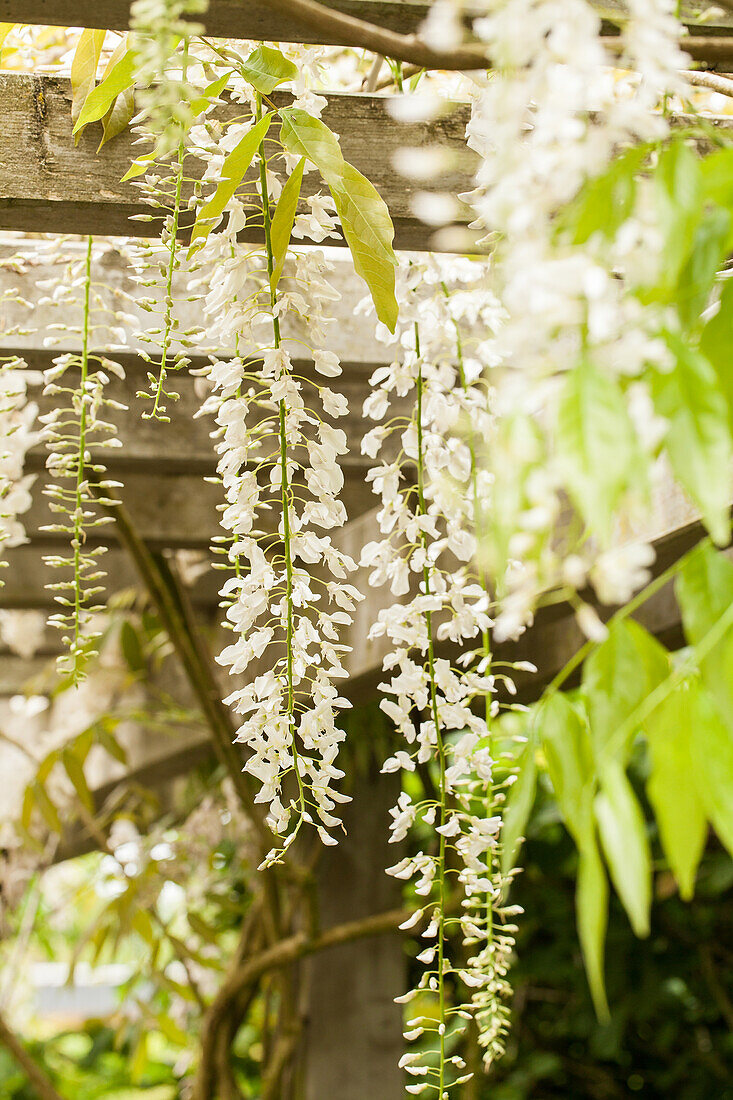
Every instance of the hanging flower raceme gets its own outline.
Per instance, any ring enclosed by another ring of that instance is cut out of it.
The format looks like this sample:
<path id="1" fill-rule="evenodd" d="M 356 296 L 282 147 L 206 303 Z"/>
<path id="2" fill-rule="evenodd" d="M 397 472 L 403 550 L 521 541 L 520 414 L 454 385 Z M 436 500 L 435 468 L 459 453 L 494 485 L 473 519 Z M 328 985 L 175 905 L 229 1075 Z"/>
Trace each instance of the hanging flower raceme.
<path id="1" fill-rule="evenodd" d="M 479 459 L 492 473 L 505 506 L 486 536 L 484 550 L 501 602 L 496 628 L 498 638 L 514 637 L 530 623 L 536 606 L 549 591 L 574 601 L 581 625 L 592 637 L 604 633 L 596 614 L 575 595 L 589 581 L 605 599 L 607 564 L 617 575 L 627 559 L 608 561 L 611 516 L 644 508 L 642 483 L 659 453 L 659 434 L 654 425 L 649 377 L 671 369 L 670 347 L 662 335 L 671 322 L 667 305 L 636 293 L 663 256 L 652 202 L 637 208 L 600 193 L 573 209 L 572 204 L 588 180 L 614 170 L 633 192 L 633 180 L 650 148 L 666 139 L 670 126 L 661 108 L 667 95 L 680 93 L 685 58 L 677 44 L 680 29 L 667 0 L 632 0 L 619 38 L 601 38 L 600 16 L 586 0 L 559 3 L 554 0 L 485 0 L 474 26 L 497 70 L 475 81 L 467 142 L 479 156 L 475 190 L 469 198 L 495 259 L 490 284 L 506 315 L 496 345 L 504 368 L 495 378 L 501 427 Z M 629 567 L 619 591 L 648 575 Z M 566 522 L 568 496 L 577 510 L 575 522 Z M 597 409 L 598 423 L 590 424 L 582 409 Z M 633 561 L 648 561 L 648 547 L 642 547 Z"/>
<path id="2" fill-rule="evenodd" d="M 495 970 L 479 948 L 466 960 L 449 958 L 450 939 L 459 951 L 461 937 L 494 952 L 488 941 L 496 889 L 492 864 L 500 818 L 492 812 L 492 767 L 488 721 L 493 704 L 482 717 L 474 712 L 473 702 L 494 695 L 488 637 L 490 597 L 474 566 L 476 510 L 486 509 L 488 484 L 477 471 L 466 423 L 478 434 L 490 430 L 488 392 L 478 360 L 457 352 L 455 323 L 444 287 L 447 271 L 414 263 L 403 273 L 404 293 L 400 317 L 402 353 L 391 367 L 380 368 L 372 378 L 373 391 L 365 404 L 365 415 L 386 423 L 368 432 L 362 450 L 374 457 L 383 448 L 390 451 L 368 476 L 383 503 L 377 515 L 383 539 L 365 546 L 361 564 L 371 569 L 370 584 L 388 584 L 397 601 L 379 614 L 369 636 L 386 636 L 393 645 L 383 664 L 391 679 L 380 687 L 388 697 L 381 704 L 406 742 L 385 764 L 384 771 L 427 769 L 435 775 L 436 795 L 414 804 L 406 791 L 393 811 L 392 840 L 399 844 L 419 822 L 432 827 L 438 835 L 437 849 L 405 857 L 389 870 L 400 879 L 413 881 L 418 900 L 426 899 L 404 927 L 414 927 L 424 915 L 430 920 L 422 936 L 429 942 L 418 958 L 427 966 L 418 987 L 401 999 L 409 1002 L 424 988 L 437 995 L 437 1019 L 419 1016 L 408 1021 L 406 1039 L 422 1041 L 432 1034 L 438 1056 L 436 1068 L 427 1052 L 411 1051 L 402 1058 L 406 1072 L 419 1079 L 407 1091 L 443 1096 L 467 1078 L 461 1057 L 447 1054 L 446 1037 L 473 1006 L 460 1004 L 453 987 L 499 992 Z M 467 308 L 470 293 L 463 287 L 454 306 L 457 316 Z M 432 282 L 437 293 L 420 301 L 415 289 Z M 479 644 L 460 658 L 454 649 Z"/>
<path id="3" fill-rule="evenodd" d="M 356 563 L 334 543 L 332 533 L 344 524 L 347 515 L 339 496 L 344 482 L 339 460 L 347 451 L 346 434 L 331 421 L 347 413 L 345 398 L 317 380 L 339 376 L 339 358 L 320 347 L 336 292 L 327 280 L 330 266 L 321 253 L 301 254 L 286 248 L 304 168 L 301 159 L 285 182 L 272 171 L 273 161 L 286 168 L 279 145 L 265 147 L 261 102 L 243 82 L 233 83 L 234 94 L 249 99 L 254 112 L 248 121 L 233 124 L 221 139 L 225 150 L 235 150 L 262 134 L 252 149 L 255 177 L 228 198 L 226 228 L 208 237 L 198 259 L 204 270 L 209 337 L 235 354 L 216 357 L 207 375 L 213 390 L 202 411 L 215 414 L 219 474 L 225 497 L 221 522 L 226 533 L 220 541 L 230 575 L 220 591 L 234 638 L 217 659 L 236 676 L 247 672 L 247 683 L 233 691 L 226 700 L 241 718 L 238 739 L 250 752 L 244 767 L 262 783 L 257 800 L 269 804 L 268 822 L 279 839 L 265 862 L 280 858 L 305 822 L 315 825 L 324 843 L 336 843 L 331 831 L 339 825 L 338 804 L 349 800 L 333 786 L 343 774 L 335 763 L 344 733 L 335 725 L 341 709 L 349 705 L 336 686 L 347 674 L 342 662 L 348 649 L 341 640 L 360 595 L 347 580 Z M 334 223 L 324 203 L 310 205 L 324 236 L 334 234 Z M 288 328 L 304 329 L 308 334 L 299 341 L 310 361 L 293 360 Z M 245 226 L 264 231 L 265 248 L 252 248 L 237 241 Z M 283 238 L 282 218 L 290 219 Z M 202 127 L 200 139 L 210 141 Z"/>
<path id="4" fill-rule="evenodd" d="M 109 481 L 99 453 L 120 445 L 113 425 L 103 417 L 124 407 L 104 393 L 111 373 L 124 378 L 123 367 L 98 351 L 120 336 L 115 324 L 115 316 L 93 276 L 94 242 L 89 236 L 82 257 L 72 259 L 62 281 L 51 280 L 52 296 L 48 301 L 79 317 L 78 324 L 63 324 L 64 337 L 75 332 L 82 347 L 77 351 L 68 351 L 56 357 L 44 374 L 44 396 L 54 398 L 54 409 L 41 417 L 48 454 L 46 465 L 52 480 L 45 490 L 51 511 L 57 515 L 57 521 L 44 528 L 47 532 L 68 537 L 69 552 L 45 556 L 46 564 L 67 574 L 62 580 L 47 584 L 62 610 L 50 617 L 49 623 L 64 632 L 64 651 L 59 659 L 59 670 L 77 682 L 83 677 L 85 664 L 95 651 L 94 614 L 104 609 L 97 602 L 104 574 L 99 560 L 107 547 L 91 542 L 98 528 L 112 521 L 100 509 L 115 502 L 109 494 L 119 488 L 119 482 Z"/>

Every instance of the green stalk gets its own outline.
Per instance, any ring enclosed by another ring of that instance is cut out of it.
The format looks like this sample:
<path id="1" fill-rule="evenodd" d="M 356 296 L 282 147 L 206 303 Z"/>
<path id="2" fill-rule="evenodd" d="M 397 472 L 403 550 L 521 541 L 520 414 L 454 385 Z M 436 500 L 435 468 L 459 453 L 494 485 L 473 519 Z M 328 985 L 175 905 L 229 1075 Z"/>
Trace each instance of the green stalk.
<path id="1" fill-rule="evenodd" d="M 444 968 L 445 950 L 446 888 L 445 876 L 446 852 L 446 839 L 441 831 L 440 836 L 438 861 L 439 881 L 438 958 L 439 1010 L 440 1025 L 439 1030 L 439 1100 L 443 1097 L 445 1086 L 445 1028 L 446 1020 Z M 446 791 L 446 759 L 438 712 L 437 701 L 434 650 L 432 636 L 432 611 L 425 612 L 428 641 L 428 666 L 430 681 L 431 712 L 435 729 L 440 771 L 440 826 L 445 826 L 447 818 Z M 417 421 L 418 455 L 417 469 L 418 479 L 418 507 L 421 515 L 427 515 L 424 491 L 423 437 L 422 418 L 423 376 L 421 362 L 417 379 Z M 426 561 L 423 567 L 423 582 L 426 595 L 430 595 L 430 570 Z M 415 322 L 415 348 L 419 362 L 420 354 L 419 328 Z M 421 541 L 423 552 L 427 555 L 427 539 L 425 532 L 421 530 Z"/>
<path id="2" fill-rule="evenodd" d="M 281 500 L 283 520 L 284 554 L 286 573 L 287 622 L 286 627 L 286 666 L 288 701 L 287 708 L 292 736 L 293 765 L 297 781 L 301 814 L 296 830 L 300 827 L 305 811 L 305 793 L 298 763 L 298 751 L 294 723 L 295 701 L 293 669 L 293 647 L 292 643 L 294 632 L 292 591 L 293 585 L 292 577 L 293 573 L 291 545 L 290 510 L 292 503 L 292 491 L 289 483 L 287 463 L 286 412 L 285 402 L 283 398 L 279 403 L 279 459 L 281 470 Z M 265 242 L 270 291 L 270 301 L 273 329 L 274 345 L 278 350 L 282 344 L 279 320 L 276 312 L 277 290 L 273 287 L 271 278 L 274 268 L 274 259 L 271 240 L 271 217 L 267 181 L 264 139 L 259 148 L 261 200 L 262 204 Z M 257 92 L 256 101 L 256 121 L 259 122 L 262 114 L 262 96 Z"/>
<path id="3" fill-rule="evenodd" d="M 74 641 L 73 645 L 74 663 L 73 673 L 75 678 L 78 672 L 78 653 L 81 635 L 82 591 L 81 562 L 81 547 L 84 540 L 83 514 L 84 504 L 84 493 L 86 442 L 88 419 L 88 403 L 86 399 L 86 386 L 88 378 L 91 280 L 91 269 L 93 237 L 88 235 L 85 264 L 85 281 L 82 332 L 82 348 L 80 362 L 80 383 L 81 405 L 79 417 L 79 445 L 76 468 L 75 504 L 73 520 L 73 536 L 72 540 L 74 579 Z"/>
<path id="4" fill-rule="evenodd" d="M 166 290 L 163 337 L 161 347 L 161 360 L 153 407 L 149 413 L 143 413 L 144 418 L 163 419 L 161 413 L 165 411 L 161 406 L 167 374 L 168 355 L 172 341 L 173 321 L 173 296 L 172 291 L 173 279 L 177 265 L 178 245 L 178 233 L 180 222 L 181 199 L 184 174 L 185 140 L 183 135 L 178 145 L 176 167 L 176 186 L 171 228 L 171 239 L 169 247 L 169 256 L 166 277 Z M 188 50 L 188 41 L 184 45 L 182 72 L 185 81 Z"/>

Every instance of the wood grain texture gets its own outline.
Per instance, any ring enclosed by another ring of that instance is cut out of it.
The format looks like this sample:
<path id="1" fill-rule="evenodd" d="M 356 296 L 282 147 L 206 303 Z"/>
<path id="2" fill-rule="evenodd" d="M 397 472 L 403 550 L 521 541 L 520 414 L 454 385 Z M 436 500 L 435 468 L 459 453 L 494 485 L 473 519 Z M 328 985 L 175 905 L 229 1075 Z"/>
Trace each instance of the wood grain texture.
<path id="1" fill-rule="evenodd" d="M 97 152 L 98 126 L 89 126 L 76 147 L 72 136 L 70 84 L 62 78 L 0 72 L 0 112 L 4 121 L 0 134 L 0 228 L 33 232 L 96 234 L 107 236 L 157 236 L 158 224 L 130 221 L 130 217 L 149 212 L 134 182 L 119 183 L 135 156 L 142 151 L 128 130 Z M 454 153 L 458 163 L 443 176 L 432 180 L 426 188 L 459 193 L 470 188 L 474 157 L 466 151 L 464 138 L 468 107 L 456 107 L 452 114 L 428 124 L 401 124 L 390 118 L 384 96 L 330 94 L 322 118 L 340 137 L 344 156 L 371 180 L 389 207 L 395 226 L 395 246 L 402 249 L 429 249 L 434 234 L 412 215 L 412 201 L 418 186 L 398 174 L 392 163 L 394 154 L 402 147 L 436 145 Z M 306 174 L 303 190 L 304 197 L 322 188 L 317 172 Z M 218 116 L 225 120 L 241 113 L 239 105 L 226 105 Z M 285 105 L 291 97 L 281 94 L 276 102 Z M 256 229 L 248 237 L 255 240 Z"/>
<path id="2" fill-rule="evenodd" d="M 337 37 L 314 37 L 313 31 L 301 21 L 272 11 L 265 0 L 210 0 L 208 13 L 199 20 L 211 36 L 246 39 L 332 45 L 340 44 Z M 43 25 L 79 26 L 123 30 L 129 26 L 130 0 L 0 0 L 0 20 Z M 402 34 L 410 34 L 418 31 L 430 7 L 426 0 L 324 0 L 327 7 Z M 711 4 L 704 0 L 686 0 L 680 5 L 681 20 L 700 34 L 701 27 L 715 29 L 733 27 L 733 10 L 726 4 Z M 609 24 L 625 18 L 626 8 L 620 0 L 592 0 L 592 5 Z"/>

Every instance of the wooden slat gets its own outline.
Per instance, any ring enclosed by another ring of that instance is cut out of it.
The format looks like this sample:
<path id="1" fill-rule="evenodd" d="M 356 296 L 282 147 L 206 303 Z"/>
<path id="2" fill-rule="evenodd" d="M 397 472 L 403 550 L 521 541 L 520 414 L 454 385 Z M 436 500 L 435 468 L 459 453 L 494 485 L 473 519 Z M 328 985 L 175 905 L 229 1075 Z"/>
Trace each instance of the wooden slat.
<path id="1" fill-rule="evenodd" d="M 158 235 L 157 224 L 129 221 L 132 215 L 148 212 L 134 183 L 119 183 L 135 155 L 141 152 L 129 131 L 114 139 L 97 154 L 99 135 L 90 126 L 76 147 L 71 132 L 69 81 L 59 78 L 0 73 L 0 208 L 0 228 L 20 231 L 135 236 Z M 464 134 L 469 108 L 460 106 L 451 115 L 428 124 L 400 124 L 389 117 L 384 98 L 362 95 L 331 94 L 322 118 L 340 136 L 344 156 L 371 180 L 388 205 L 395 225 L 395 245 L 402 249 L 429 249 L 433 234 L 413 216 L 411 203 L 418 186 L 400 176 L 392 166 L 392 155 L 403 146 L 437 145 L 456 154 L 461 162 L 444 176 L 430 182 L 427 188 L 458 193 L 470 188 L 473 156 L 466 151 Z M 304 181 L 304 195 L 321 188 L 317 173 L 308 173 Z M 222 119 L 241 114 L 241 106 L 233 104 L 220 110 Z M 279 102 L 286 103 L 289 97 L 281 96 Z"/>
<path id="2" fill-rule="evenodd" d="M 209 11 L 197 20 L 204 24 L 209 35 L 232 38 L 303 43 L 339 44 L 338 36 L 314 35 L 310 28 L 301 21 L 272 10 L 265 0 L 209 0 Z M 130 0 L 4 0 L 0 0 L 0 20 L 43 25 L 64 25 L 123 30 L 129 26 Z M 397 33 L 408 34 L 417 32 L 430 7 L 430 3 L 417 0 L 325 0 L 327 6 L 341 12 L 382 26 Z M 686 0 L 680 6 L 680 19 L 700 33 L 700 27 L 716 29 L 733 27 L 733 11 L 726 5 L 709 4 L 707 0 Z M 620 0 L 592 0 L 592 5 L 609 22 L 623 17 L 625 9 Z"/>

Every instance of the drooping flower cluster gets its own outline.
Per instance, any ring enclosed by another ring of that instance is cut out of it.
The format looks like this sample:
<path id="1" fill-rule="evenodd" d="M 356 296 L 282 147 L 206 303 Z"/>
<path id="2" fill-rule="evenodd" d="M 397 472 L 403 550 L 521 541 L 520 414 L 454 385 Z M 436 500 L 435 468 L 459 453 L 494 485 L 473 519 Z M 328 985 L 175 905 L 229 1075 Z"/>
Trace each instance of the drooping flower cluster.
<path id="1" fill-rule="evenodd" d="M 75 333 L 81 345 L 79 351 L 67 351 L 55 357 L 52 365 L 44 373 L 44 396 L 55 398 L 55 407 L 41 417 L 48 454 L 46 465 L 52 479 L 45 491 L 57 522 L 46 526 L 45 531 L 68 538 L 69 551 L 44 557 L 47 564 L 66 575 L 48 586 L 62 610 L 50 617 L 49 623 L 64 632 L 64 651 L 59 659 L 59 670 L 76 681 L 83 677 L 85 663 L 94 651 L 94 641 L 99 635 L 93 624 L 94 613 L 103 610 L 98 600 L 104 575 L 100 561 L 106 547 L 91 540 L 97 529 L 113 520 L 101 510 L 113 501 L 110 496 L 120 485 L 108 479 L 102 459 L 103 450 L 120 446 L 113 425 L 105 417 L 124 407 L 104 393 L 111 373 L 124 378 L 123 368 L 102 352 L 114 334 L 114 315 L 95 286 L 93 274 L 94 240 L 88 237 L 83 257 L 74 257 L 68 265 L 66 281 L 54 281 L 51 302 L 78 316 L 78 323 L 62 325 L 64 336 Z"/>
<path id="2" fill-rule="evenodd" d="M 407 1022 L 406 1039 L 420 1040 L 434 1032 L 438 1055 L 437 1069 L 419 1049 L 408 1052 L 401 1063 L 417 1080 L 407 1092 L 438 1094 L 467 1079 L 461 1057 L 447 1054 L 446 1035 L 471 1006 L 455 1005 L 448 989 L 458 983 L 484 996 L 476 1006 L 488 1034 L 487 1046 L 500 1041 L 506 1015 L 498 1005 L 505 993 L 506 945 L 493 931 L 500 890 L 492 862 L 500 820 L 493 810 L 490 713 L 497 713 L 489 645 L 490 595 L 475 561 L 477 533 L 490 500 L 490 481 L 475 463 L 475 440 L 491 429 L 489 390 L 476 349 L 487 350 L 486 332 L 495 329 L 500 314 L 492 297 L 475 291 L 478 264 L 414 261 L 402 274 L 404 300 L 401 305 L 401 351 L 393 365 L 379 369 L 372 378 L 373 391 L 365 404 L 365 415 L 385 421 L 364 437 L 363 450 L 373 458 L 382 450 L 384 460 L 367 475 L 383 503 L 377 515 L 383 538 L 366 546 L 361 557 L 373 584 L 389 584 L 397 602 L 381 611 L 369 634 L 373 638 L 386 636 L 392 645 L 383 665 L 391 679 L 380 687 L 387 697 L 381 704 L 406 742 L 385 764 L 384 771 L 428 772 L 436 789 L 416 805 L 405 790 L 392 814 L 392 841 L 399 844 L 419 822 L 435 829 L 438 848 L 404 857 L 389 870 L 400 879 L 413 881 L 417 899 L 427 899 L 403 927 L 414 927 L 425 914 L 430 922 L 422 934 L 429 944 L 417 957 L 427 966 L 419 985 L 402 1000 L 411 1001 L 422 988 L 435 992 L 438 1001 L 437 1022 L 419 1016 Z M 448 941 L 458 932 L 472 949 L 467 961 L 449 960 Z M 486 699 L 481 717 L 472 704 Z M 452 295 L 445 280 L 460 283 Z"/>
<path id="3" fill-rule="evenodd" d="M 648 577 L 649 547 L 626 548 L 620 557 L 611 547 L 607 519 L 620 508 L 640 507 L 635 490 L 658 454 L 659 427 L 642 374 L 650 368 L 669 369 L 669 349 L 660 335 L 670 317 L 634 292 L 663 259 L 654 212 L 624 218 L 624 203 L 611 200 L 600 232 L 563 231 L 562 212 L 589 178 L 601 175 L 624 149 L 643 149 L 664 139 L 670 128 L 662 108 L 666 96 L 680 92 L 685 58 L 678 45 L 680 27 L 667 0 L 632 0 L 619 38 L 601 38 L 600 16 L 586 0 L 485 0 L 474 26 L 497 70 L 475 81 L 467 144 L 480 156 L 475 191 L 468 197 L 495 259 L 490 283 L 506 314 L 496 347 L 504 369 L 495 381 L 500 425 L 480 459 L 493 472 L 507 508 L 484 546 L 501 600 L 496 636 L 513 637 L 530 623 L 541 594 L 556 588 L 576 601 L 580 623 L 590 636 L 601 637 L 604 628 L 590 607 L 577 602 L 576 591 L 590 581 L 602 600 L 614 601 Z M 573 452 L 575 415 L 585 392 L 599 409 L 604 403 L 625 438 L 619 442 L 617 463 L 591 491 L 583 466 L 582 443 Z M 567 495 L 583 512 L 583 525 L 565 522 Z"/>
<path id="4" fill-rule="evenodd" d="M 229 202 L 226 228 L 210 236 L 198 259 L 205 272 L 208 333 L 218 347 L 234 349 L 230 356 L 217 355 L 207 375 L 213 391 L 202 410 L 215 415 L 219 474 L 226 501 L 221 514 L 229 576 L 221 589 L 227 624 L 236 638 L 217 658 L 235 677 L 247 671 L 247 682 L 226 699 L 242 720 L 237 736 L 250 752 L 244 767 L 262 783 L 257 799 L 269 805 L 268 823 L 280 841 L 267 858 L 276 860 L 293 841 L 303 822 L 313 823 L 325 843 L 336 843 L 330 831 L 340 824 L 336 805 L 349 800 L 332 785 L 343 775 L 335 763 L 343 733 L 336 725 L 338 712 L 349 703 L 339 695 L 337 683 L 345 677 L 343 635 L 360 594 L 346 579 L 356 563 L 339 547 L 336 532 L 348 518 L 339 497 L 344 482 L 339 460 L 347 451 L 346 434 L 330 421 L 347 413 L 346 399 L 317 378 L 336 378 L 341 371 L 337 355 L 321 349 L 330 305 L 339 296 L 328 281 L 329 265 L 322 253 L 287 252 L 279 279 L 273 278 L 274 258 L 269 245 L 273 203 L 281 193 L 281 183 L 265 162 L 260 148 L 259 187 L 249 183 Z M 313 201 L 306 232 L 320 228 L 322 237 L 335 232 L 329 211 Z M 236 239 L 246 225 L 263 225 L 267 225 L 266 249 L 248 247 Z M 255 119 L 232 126 L 222 140 L 229 150 L 249 131 Z M 287 336 L 289 330 L 305 332 L 297 342 Z M 292 358 L 300 343 L 308 359 Z"/>

